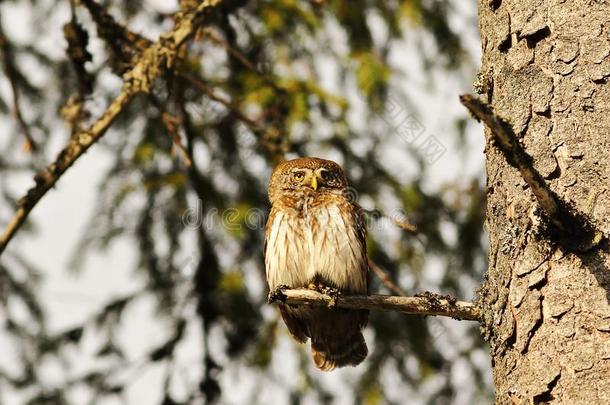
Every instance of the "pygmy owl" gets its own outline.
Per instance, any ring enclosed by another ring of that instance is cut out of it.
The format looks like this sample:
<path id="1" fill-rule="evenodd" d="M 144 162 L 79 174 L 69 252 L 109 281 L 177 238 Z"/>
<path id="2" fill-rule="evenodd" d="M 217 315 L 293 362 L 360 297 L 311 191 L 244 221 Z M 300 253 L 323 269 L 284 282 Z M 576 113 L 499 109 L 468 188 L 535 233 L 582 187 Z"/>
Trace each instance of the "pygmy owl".
<path id="1" fill-rule="evenodd" d="M 266 277 L 271 292 L 280 286 L 295 288 L 331 288 L 347 294 L 366 294 L 368 265 L 366 253 L 366 233 L 361 208 L 349 199 L 347 179 L 342 168 L 334 162 L 314 157 L 306 157 L 283 162 L 277 166 L 272 175 L 268 191 L 272 207 L 266 227 L 265 252 Z M 281 315 L 291 334 L 296 340 L 303 343 L 310 337 L 313 362 L 320 370 L 329 371 L 337 367 L 362 363 L 368 351 L 361 329 L 367 324 L 368 311 L 280 304 Z"/>

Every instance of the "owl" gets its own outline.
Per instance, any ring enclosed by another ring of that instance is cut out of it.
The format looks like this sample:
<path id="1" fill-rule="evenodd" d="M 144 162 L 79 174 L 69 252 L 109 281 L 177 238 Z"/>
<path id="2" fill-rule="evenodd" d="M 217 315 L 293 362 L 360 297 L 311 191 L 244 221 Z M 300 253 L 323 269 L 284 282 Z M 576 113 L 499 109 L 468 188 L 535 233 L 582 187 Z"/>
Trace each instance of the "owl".
<path id="1" fill-rule="evenodd" d="M 269 200 L 272 206 L 266 226 L 265 248 L 264 252 L 267 282 L 271 292 L 281 286 L 292 288 L 325 288 L 348 294 L 366 294 L 368 286 L 368 262 L 366 254 L 366 232 L 361 208 L 349 199 L 346 176 L 341 167 L 333 161 L 312 157 L 306 157 L 283 162 L 277 166 L 272 175 L 268 191 Z M 298 342 L 305 343 L 310 337 L 313 362 L 320 370 L 329 371 L 342 366 L 357 365 L 365 359 L 368 349 L 361 331 L 367 323 L 368 311 L 280 304 L 280 313 L 290 333 Z"/>

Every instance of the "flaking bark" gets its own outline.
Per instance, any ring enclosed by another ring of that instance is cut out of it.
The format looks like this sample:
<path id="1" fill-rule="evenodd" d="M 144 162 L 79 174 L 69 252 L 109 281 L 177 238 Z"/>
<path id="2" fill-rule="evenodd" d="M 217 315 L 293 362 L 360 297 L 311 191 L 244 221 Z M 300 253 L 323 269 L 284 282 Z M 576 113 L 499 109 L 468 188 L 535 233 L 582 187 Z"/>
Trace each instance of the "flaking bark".
<path id="1" fill-rule="evenodd" d="M 478 301 L 482 311 L 483 333 L 490 344 L 497 404 L 561 403 L 566 404 L 610 404 L 610 391 L 606 388 L 610 374 L 610 259 L 608 241 L 603 240 L 585 252 L 575 252 L 556 243 L 539 203 L 519 171 L 508 163 L 506 157 L 493 143 L 490 131 L 486 128 L 487 194 L 487 225 L 490 235 L 489 268 L 486 281 L 479 290 Z M 478 88 L 485 100 L 513 129 L 526 153 L 532 157 L 533 164 L 558 199 L 588 218 L 596 229 L 607 237 L 610 231 L 609 154 L 610 146 L 610 40 L 610 6 L 602 2 L 569 2 L 534 0 L 481 2 L 479 7 L 483 60 Z"/>

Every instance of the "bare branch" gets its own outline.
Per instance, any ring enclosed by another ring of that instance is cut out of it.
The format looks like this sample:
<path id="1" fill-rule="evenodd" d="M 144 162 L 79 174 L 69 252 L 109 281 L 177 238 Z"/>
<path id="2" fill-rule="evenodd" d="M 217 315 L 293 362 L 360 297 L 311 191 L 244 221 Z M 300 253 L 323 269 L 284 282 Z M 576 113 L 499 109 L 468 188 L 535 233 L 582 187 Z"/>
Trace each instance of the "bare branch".
<path id="1" fill-rule="evenodd" d="M 260 124 L 254 120 L 248 117 L 237 108 L 232 101 L 225 98 L 215 93 L 213 89 L 208 86 L 203 80 L 186 71 L 180 70 L 179 75 L 195 88 L 206 95 L 210 99 L 219 103 L 229 110 L 240 120 L 250 128 L 255 134 L 260 136 L 263 134 L 264 130 Z"/>
<path id="2" fill-rule="evenodd" d="M 14 64 L 14 57 L 11 45 L 5 35 L 2 27 L 0 24 L 0 50 L 2 53 L 3 65 L 3 69 L 9 82 L 11 88 L 13 99 L 13 114 L 22 132 L 25 139 L 25 150 L 30 151 L 36 149 L 36 145 L 31 135 L 28 125 L 22 115 L 20 105 L 20 95 L 17 80 L 17 69 Z"/>
<path id="3" fill-rule="evenodd" d="M 23 224 L 31 211 L 40 200 L 57 182 L 69 167 L 93 145 L 97 140 L 101 138 L 117 116 L 122 112 L 136 94 L 143 92 L 148 92 L 155 79 L 163 72 L 174 64 L 177 56 L 176 52 L 180 45 L 192 36 L 198 28 L 198 20 L 210 9 L 218 5 L 222 0 L 206 0 L 199 4 L 197 8 L 191 13 L 179 14 L 176 25 L 173 30 L 161 36 L 159 40 L 144 50 L 131 70 L 124 75 L 124 82 L 121 92 L 110 105 L 97 121 L 92 124 L 88 129 L 75 133 L 68 144 L 59 154 L 55 161 L 34 177 L 36 183 L 18 203 L 18 209 L 0 237 L 0 256 L 5 249 L 8 243 Z"/>
<path id="4" fill-rule="evenodd" d="M 255 64 L 248 59 L 243 53 L 226 41 L 215 32 L 210 29 L 205 29 L 203 34 L 214 43 L 224 48 L 227 52 L 244 66 L 257 74 L 262 79 L 264 83 L 270 86 L 280 92 L 287 90 L 280 87 L 274 79 L 268 76 L 255 66 Z"/>
<path id="5" fill-rule="evenodd" d="M 216 44 L 221 46 L 243 65 L 249 69 L 257 73 L 261 76 L 264 76 L 251 61 L 244 55 L 240 51 L 233 47 L 227 42 L 223 39 L 215 32 L 209 29 L 204 30 L 204 35 Z M 275 82 L 271 80 L 268 80 L 271 84 L 275 85 Z"/>
<path id="6" fill-rule="evenodd" d="M 458 301 L 450 297 L 429 293 L 425 293 L 411 297 L 380 295 L 357 296 L 353 295 L 340 296 L 336 297 L 307 289 L 282 289 L 270 294 L 270 301 L 280 301 L 286 304 L 295 305 L 326 306 L 332 308 L 381 310 L 386 311 L 395 311 L 410 314 L 437 316 L 445 316 L 460 320 L 469 320 L 478 321 L 480 316 L 478 308 L 471 302 Z"/>
<path id="7" fill-rule="evenodd" d="M 18 202 L 18 209 L 0 237 L 0 256 L 9 242 L 22 225 L 33 208 L 40 200 L 57 182 L 63 174 L 87 149 L 101 137 L 123 109 L 131 100 L 135 93 L 123 90 L 111 104 L 100 118 L 86 130 L 76 133 L 71 139 L 68 144 L 59 154 L 55 162 L 51 163 L 46 169 L 35 175 L 34 180 L 36 184 Z"/>
<path id="8" fill-rule="evenodd" d="M 404 291 L 396 284 L 392 280 L 390 275 L 385 271 L 379 267 L 376 263 L 369 259 L 368 260 L 369 267 L 378 278 L 389 290 L 398 295 L 403 296 L 405 295 Z"/>
<path id="9" fill-rule="evenodd" d="M 186 168 L 190 168 L 192 165 L 192 160 L 188 152 L 182 142 L 182 138 L 179 131 L 179 127 L 181 126 L 181 122 L 179 118 L 167 111 L 163 103 L 152 94 L 148 97 L 152 103 L 158 110 L 160 114 L 160 120 L 167 131 L 168 136 L 170 137 L 172 141 L 173 149 Z"/>
<path id="10" fill-rule="evenodd" d="M 550 223 L 560 234 L 559 241 L 562 245 L 572 250 L 581 252 L 589 250 L 601 241 L 603 234 L 597 230 L 586 217 L 567 206 L 550 188 L 541 174 L 534 168 L 532 157 L 527 154 L 521 145 L 518 138 L 508 123 L 496 116 L 491 107 L 481 100 L 471 95 L 461 95 L 459 100 L 472 114 L 478 120 L 483 122 L 490 130 L 498 147 L 503 153 L 509 164 L 517 168 L 525 181 L 529 186 Z"/>

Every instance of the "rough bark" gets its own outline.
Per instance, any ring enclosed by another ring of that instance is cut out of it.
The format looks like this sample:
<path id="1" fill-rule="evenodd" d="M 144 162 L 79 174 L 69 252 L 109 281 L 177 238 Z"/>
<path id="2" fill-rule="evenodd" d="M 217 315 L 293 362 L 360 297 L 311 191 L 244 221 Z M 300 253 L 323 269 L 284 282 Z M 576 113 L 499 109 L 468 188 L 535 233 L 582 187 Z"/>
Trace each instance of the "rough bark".
<path id="1" fill-rule="evenodd" d="M 536 199 L 517 169 L 510 165 L 491 140 L 490 133 L 486 128 L 487 188 L 487 225 L 490 237 L 489 271 L 477 297 L 482 309 L 484 335 L 490 344 L 497 404 L 557 403 L 568 404 L 610 404 L 610 391 L 607 387 L 610 376 L 610 256 L 607 238 L 584 252 L 575 252 L 559 244 Z M 552 191 L 576 213 L 589 217 L 592 224 L 607 237 L 610 232 L 609 154 L 610 144 L 610 3 L 604 1 L 516 0 L 479 0 L 479 8 L 483 55 L 479 89 L 496 114 L 506 120 L 520 138 L 521 144 Z"/>

